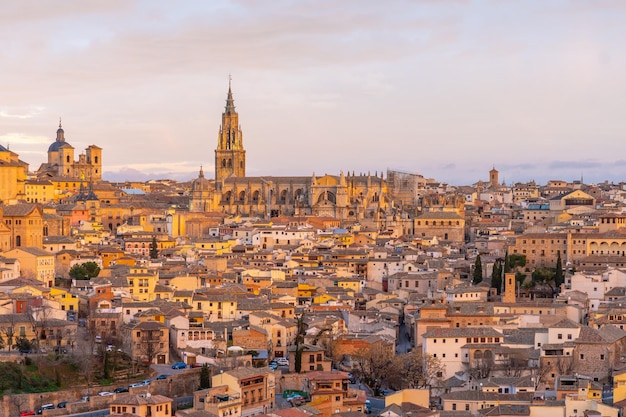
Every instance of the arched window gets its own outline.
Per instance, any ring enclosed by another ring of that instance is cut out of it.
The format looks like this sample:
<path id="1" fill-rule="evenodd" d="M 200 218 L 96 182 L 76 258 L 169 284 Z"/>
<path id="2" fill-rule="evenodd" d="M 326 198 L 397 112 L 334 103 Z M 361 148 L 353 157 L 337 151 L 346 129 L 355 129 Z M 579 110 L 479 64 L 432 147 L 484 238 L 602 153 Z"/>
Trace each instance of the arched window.
<path id="1" fill-rule="evenodd" d="M 70 161 L 70 157 L 68 154 L 66 157 L 66 162 L 69 163 Z"/>
<path id="2" fill-rule="evenodd" d="M 245 191 L 241 191 L 239 194 L 239 201 L 242 201 L 242 203 L 245 199 Z"/>
<path id="3" fill-rule="evenodd" d="M 483 352 L 480 350 L 476 350 L 474 353 L 474 360 L 483 359 Z"/>
<path id="4" fill-rule="evenodd" d="M 226 159 L 223 159 L 222 163 L 222 167 L 226 167 Z"/>
<path id="5" fill-rule="evenodd" d="M 280 202 L 282 203 L 286 203 L 287 197 L 287 190 L 283 190 L 280 195 Z"/>
<path id="6" fill-rule="evenodd" d="M 253 193 L 252 197 L 252 201 L 256 201 L 255 202 L 259 201 L 259 197 L 260 195 L 259 190 L 255 190 Z"/>
<path id="7" fill-rule="evenodd" d="M 97 157 L 96 155 L 94 159 L 96 164 L 98 163 L 98 158 L 99 160 L 98 155 Z"/>
<path id="8" fill-rule="evenodd" d="M 232 159 L 228 159 L 228 167 L 231 168 L 233 167 L 232 163 Z"/>
<path id="9" fill-rule="evenodd" d="M 15 243 L 17 247 L 20 247 L 21 245 L 21 237 L 22 236 L 18 235 L 16 237 Z"/>

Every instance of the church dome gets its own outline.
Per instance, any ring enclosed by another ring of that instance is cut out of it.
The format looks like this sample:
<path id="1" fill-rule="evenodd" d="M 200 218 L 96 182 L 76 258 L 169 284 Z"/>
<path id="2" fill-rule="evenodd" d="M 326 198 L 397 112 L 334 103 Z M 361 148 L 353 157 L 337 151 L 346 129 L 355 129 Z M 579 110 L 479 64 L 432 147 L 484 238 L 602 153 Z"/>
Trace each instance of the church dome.
<path id="1" fill-rule="evenodd" d="M 201 167 L 198 178 L 194 179 L 191 185 L 191 188 L 192 192 L 195 191 L 206 191 L 210 189 L 210 181 L 205 178 L 204 175 L 203 170 Z"/>
<path id="2" fill-rule="evenodd" d="M 64 131 L 61 124 L 61 121 L 59 121 L 59 126 L 56 133 L 56 141 L 51 144 L 48 150 L 48 152 L 55 152 L 64 147 L 71 147 L 70 143 L 65 142 Z"/>
<path id="3" fill-rule="evenodd" d="M 64 147 L 70 147 L 72 146 L 68 143 L 64 141 L 55 141 L 49 146 L 48 151 L 49 152 L 55 152 Z"/>

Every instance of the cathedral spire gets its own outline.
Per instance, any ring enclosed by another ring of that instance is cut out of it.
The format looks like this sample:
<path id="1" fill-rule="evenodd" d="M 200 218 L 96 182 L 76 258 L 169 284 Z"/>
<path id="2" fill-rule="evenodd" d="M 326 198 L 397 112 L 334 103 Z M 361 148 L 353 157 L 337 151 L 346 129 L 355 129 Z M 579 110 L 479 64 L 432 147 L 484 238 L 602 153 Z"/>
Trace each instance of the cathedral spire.
<path id="1" fill-rule="evenodd" d="M 235 113 L 234 99 L 233 98 L 231 86 L 232 77 L 229 74 L 229 86 L 226 103 L 225 109 L 225 113 L 227 114 L 231 114 Z"/>

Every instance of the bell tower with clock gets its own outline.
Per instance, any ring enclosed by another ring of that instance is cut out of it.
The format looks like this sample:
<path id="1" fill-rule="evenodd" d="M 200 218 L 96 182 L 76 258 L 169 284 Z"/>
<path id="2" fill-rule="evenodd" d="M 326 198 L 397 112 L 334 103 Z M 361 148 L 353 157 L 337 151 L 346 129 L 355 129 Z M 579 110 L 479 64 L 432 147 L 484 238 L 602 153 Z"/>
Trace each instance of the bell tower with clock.
<path id="1" fill-rule="evenodd" d="M 238 118 L 238 114 L 235 109 L 230 80 L 225 109 L 222 115 L 222 121 L 218 136 L 218 144 L 215 153 L 215 172 L 216 188 L 221 190 L 223 180 L 228 177 L 245 177 L 245 150 L 243 146 L 242 133 Z"/>

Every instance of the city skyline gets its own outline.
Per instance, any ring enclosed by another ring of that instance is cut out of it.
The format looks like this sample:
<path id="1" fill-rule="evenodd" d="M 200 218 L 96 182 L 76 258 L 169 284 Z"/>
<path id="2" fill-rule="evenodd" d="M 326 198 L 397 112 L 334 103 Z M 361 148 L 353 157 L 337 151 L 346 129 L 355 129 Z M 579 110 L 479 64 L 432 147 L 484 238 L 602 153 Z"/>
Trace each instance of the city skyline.
<path id="1" fill-rule="evenodd" d="M 557 179 L 592 183 L 625 180 L 626 126 L 623 121 L 626 98 L 624 29 L 625 5 L 620 2 L 513 2 L 411 1 L 279 2 L 269 6 L 250 2 L 186 2 L 173 9 L 170 2 L 62 1 L 51 4 L 28 1 L 5 5 L 0 23 L 3 100 L 0 104 L 0 144 L 8 146 L 35 170 L 44 162 L 61 116 L 67 140 L 79 152 L 93 143 L 103 148 L 103 178 L 114 180 L 160 178 L 187 180 L 196 177 L 201 165 L 212 179 L 215 147 L 230 75 L 247 153 L 247 176 L 270 176 L 381 172 L 388 168 L 411 172 L 460 186 L 485 179 L 493 165 L 500 171 L 500 180 L 508 183 Z"/>

